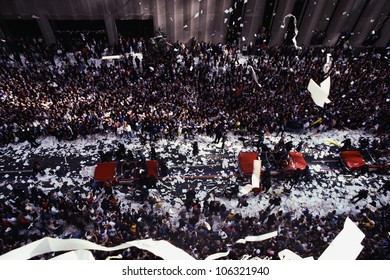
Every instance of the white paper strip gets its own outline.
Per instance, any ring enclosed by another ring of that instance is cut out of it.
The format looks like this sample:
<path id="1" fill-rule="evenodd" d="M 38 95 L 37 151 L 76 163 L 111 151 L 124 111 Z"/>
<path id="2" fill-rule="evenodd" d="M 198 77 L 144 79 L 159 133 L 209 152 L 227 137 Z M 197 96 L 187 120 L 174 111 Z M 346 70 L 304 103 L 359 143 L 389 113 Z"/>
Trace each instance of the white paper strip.
<path id="1" fill-rule="evenodd" d="M 254 80 L 259 87 L 263 87 L 259 84 L 257 76 L 252 66 L 250 65 L 249 64 L 248 68 L 251 69 L 252 73 L 252 76 Z"/>
<path id="2" fill-rule="evenodd" d="M 237 240 L 235 243 L 241 244 L 245 244 L 247 242 L 258 242 L 266 240 L 277 236 L 277 231 L 275 231 L 269 233 L 257 236 L 247 236 L 246 238 Z M 204 260 L 215 260 L 224 257 L 228 256 L 228 255 L 230 251 L 229 249 L 229 251 L 213 254 L 205 258 L 207 259 Z"/>
<path id="3" fill-rule="evenodd" d="M 289 14 L 285 16 L 283 20 L 283 25 L 281 25 L 281 28 L 284 28 L 286 24 L 285 23 L 286 18 L 291 17 L 293 17 L 294 21 L 294 29 L 295 35 L 292 39 L 292 41 L 296 49 L 303 49 L 297 45 L 296 36 L 297 38 L 298 32 L 297 25 L 297 21 L 295 16 L 291 14 Z"/>
<path id="4" fill-rule="evenodd" d="M 104 56 L 103 55 L 102 60 L 107 60 L 120 59 L 121 57 L 121 55 L 113 55 L 109 56 Z"/>
<path id="5" fill-rule="evenodd" d="M 325 103 L 329 103 L 332 102 L 328 99 L 330 88 L 330 76 L 322 82 L 320 87 L 316 82 L 314 82 L 311 78 L 307 89 L 311 94 L 311 96 L 316 105 L 323 107 Z"/>
<path id="6" fill-rule="evenodd" d="M 363 248 L 361 243 L 365 236 L 363 232 L 356 226 L 354 222 L 347 218 L 344 224 L 344 228 L 336 237 L 328 247 L 319 258 L 319 260 L 355 260 L 358 256 Z"/>
<path id="7" fill-rule="evenodd" d="M 247 242 L 258 242 L 266 240 L 277 236 L 278 235 L 277 231 L 274 231 L 269 233 L 257 236 L 248 236 L 243 239 L 240 239 L 236 241 L 236 243 L 243 244 L 244 244 Z"/>
<path id="8" fill-rule="evenodd" d="M 254 160 L 253 165 L 253 171 L 251 181 L 253 187 L 255 188 L 259 188 L 260 186 L 260 182 L 261 164 L 261 160 Z"/>
<path id="9" fill-rule="evenodd" d="M 126 249 L 133 246 L 143 250 L 146 250 L 166 260 L 193 260 L 195 259 L 183 250 L 176 247 L 167 241 L 161 240 L 156 241 L 151 239 L 137 240 L 124 243 L 114 247 L 106 247 L 98 245 L 86 240 L 74 239 L 58 239 L 46 237 L 19 248 L 11 251 L 1 256 L 0 255 L 0 260 L 26 260 L 42 254 L 61 251 L 82 250 L 95 250 L 106 251 L 106 252 Z"/>

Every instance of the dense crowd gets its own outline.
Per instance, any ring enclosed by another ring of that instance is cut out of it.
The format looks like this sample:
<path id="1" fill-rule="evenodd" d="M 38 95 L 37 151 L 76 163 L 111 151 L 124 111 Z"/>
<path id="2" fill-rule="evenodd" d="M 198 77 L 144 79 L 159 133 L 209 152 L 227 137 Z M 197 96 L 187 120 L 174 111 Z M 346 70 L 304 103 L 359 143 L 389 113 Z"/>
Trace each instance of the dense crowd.
<path id="1" fill-rule="evenodd" d="M 192 41 L 188 44 L 169 42 L 161 35 L 149 41 L 121 38 L 115 47 L 109 47 L 106 42 L 84 37 L 81 45 L 72 48 L 59 41 L 57 46 L 48 48 L 41 39 L 19 39 L 10 44 L 0 44 L 0 141 L 3 145 L 27 140 L 34 146 L 38 137 L 50 135 L 69 141 L 92 134 L 112 131 L 120 135 L 153 139 L 165 138 L 172 139 L 181 134 L 201 133 L 223 135 L 222 130 L 232 130 L 260 134 L 266 131 L 278 133 L 288 129 L 299 131 L 316 124 L 320 131 L 336 128 L 363 128 L 386 139 L 390 126 L 388 60 L 386 52 L 369 49 L 359 52 L 346 44 L 334 49 L 303 47 L 302 51 L 291 47 L 263 47 L 249 50 L 247 57 L 242 57 L 238 48 L 227 45 Z M 91 192 L 63 192 L 59 188 L 47 194 L 37 188 L 13 190 L 13 197 L 0 207 L 0 254 L 45 236 L 82 238 L 107 246 L 113 246 L 127 241 L 146 238 L 165 239 L 199 259 L 203 259 L 211 254 L 231 249 L 228 259 L 239 258 L 245 254 L 276 259 L 278 251 L 287 248 L 301 255 L 318 257 L 340 231 L 347 216 L 353 218 L 365 232 L 364 249 L 358 258 L 367 259 L 389 259 L 388 238 L 390 211 L 387 205 L 373 212 L 362 208 L 339 216 L 332 212 L 323 217 L 315 216 L 307 211 L 300 217 L 295 217 L 292 212 L 272 211 L 268 208 L 251 217 L 241 216 L 239 207 L 231 209 L 209 197 L 202 201 L 196 200 L 196 193 L 187 198 L 179 219 L 161 211 L 153 198 L 142 206 L 123 210 L 114 192 L 106 192 L 103 186 L 91 184 Z M 306 89 L 310 78 L 319 83 L 327 76 L 322 69 L 329 51 L 332 55 L 330 103 L 322 109 L 315 105 Z M 279 236 L 266 242 L 229 245 L 240 238 L 269 232 L 277 229 Z M 147 252 L 132 248 L 121 252 L 124 259 L 147 259 L 156 257 Z M 103 55 L 122 55 L 121 59 L 113 61 L 100 60 Z M 93 252 L 98 259 L 106 258 L 109 253 Z M 141 52 L 145 59 L 140 59 Z"/>
<path id="2" fill-rule="evenodd" d="M 324 216 L 313 215 L 307 208 L 301 216 L 296 216 L 293 210 L 288 212 L 278 210 L 278 203 L 271 201 L 269 207 L 252 216 L 243 216 L 240 212 L 245 205 L 240 205 L 235 209 L 227 209 L 224 204 L 210 196 L 200 202 L 191 188 L 186 195 L 185 204 L 177 217 L 169 211 L 165 212 L 152 196 L 145 203 L 124 210 L 114 192 L 108 192 L 101 186 L 96 186 L 89 191 L 69 191 L 65 193 L 58 188 L 46 193 L 35 187 L 29 189 L 15 188 L 11 197 L 0 208 L 2 222 L 0 226 L 0 253 L 4 253 L 38 239 L 48 236 L 62 238 L 79 238 L 110 247 L 121 244 L 127 241 L 150 238 L 157 240 L 167 240 L 177 247 L 181 248 L 197 259 L 204 259 L 211 254 L 229 251 L 228 259 L 239 259 L 246 255 L 251 257 L 278 259 L 278 252 L 289 249 L 301 256 L 318 258 L 342 229 L 346 218 L 352 219 L 366 235 L 363 241 L 364 248 L 358 259 L 388 259 L 390 246 L 388 236 L 390 217 L 390 209 L 388 205 L 372 211 L 367 208 L 356 207 L 349 213 L 337 214 L 333 211 Z M 155 259 L 154 254 L 132 247 L 128 249 L 110 253 L 98 251 L 93 252 L 96 259 L 104 259 L 110 256 L 121 254 L 123 259 Z M 247 236 L 264 234 L 276 230 L 279 236 L 262 242 L 248 242 L 244 244 L 233 244 L 239 239 Z M 49 254 L 38 258 L 51 258 L 56 254 Z"/>
<path id="3" fill-rule="evenodd" d="M 349 47 L 336 49 L 304 48 L 298 51 L 292 47 L 281 47 L 263 48 L 253 51 L 247 60 L 240 64 L 238 50 L 226 45 L 192 41 L 189 47 L 181 43 L 172 44 L 159 37 L 154 44 L 149 42 L 121 39 L 114 49 L 92 40 L 72 52 L 61 49 L 61 44 L 56 48 L 47 48 L 42 40 L 17 41 L 12 49 L 1 44 L 0 75 L 0 96 L 1 100 L 0 139 L 1 144 L 28 140 L 32 142 L 41 135 L 53 135 L 60 139 L 70 140 L 90 134 L 108 131 L 131 134 L 135 132 L 153 137 L 175 137 L 179 131 L 196 129 L 200 132 L 212 132 L 219 122 L 224 122 L 228 128 L 257 133 L 266 130 L 270 132 L 307 127 L 316 120 L 322 130 L 337 128 L 365 128 L 382 136 L 389 128 L 388 60 L 385 55 L 371 50 L 359 53 Z M 315 106 L 307 90 L 310 77 L 319 84 L 325 78 L 323 69 L 327 52 L 332 52 L 333 64 L 329 73 L 331 80 L 330 104 L 322 108 Z M 110 62 L 100 60 L 101 55 L 112 54 L 123 54 L 123 59 Z M 140 60 L 133 51 L 148 53 L 148 49 L 155 53 L 151 59 Z M 260 84 L 254 81 L 254 72 Z"/>

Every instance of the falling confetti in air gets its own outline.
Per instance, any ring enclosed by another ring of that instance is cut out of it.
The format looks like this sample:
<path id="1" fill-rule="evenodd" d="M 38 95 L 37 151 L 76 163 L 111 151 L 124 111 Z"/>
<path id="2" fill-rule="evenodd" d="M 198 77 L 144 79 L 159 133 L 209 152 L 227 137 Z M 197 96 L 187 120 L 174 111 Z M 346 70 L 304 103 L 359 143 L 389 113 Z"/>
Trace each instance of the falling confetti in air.
<path id="1" fill-rule="evenodd" d="M 285 22 L 286 18 L 291 17 L 293 17 L 294 21 L 294 29 L 295 35 L 292 39 L 292 43 L 293 42 L 296 49 L 303 49 L 297 45 L 296 36 L 297 38 L 298 32 L 297 25 L 297 21 L 295 16 L 291 14 L 289 14 L 285 16 L 283 20 L 283 25 L 282 23 L 281 28 L 284 28 L 285 26 Z"/>
<path id="2" fill-rule="evenodd" d="M 332 63 L 331 55 L 329 52 L 327 55 L 327 59 L 325 64 L 323 68 L 323 70 L 325 74 L 328 73 L 329 69 L 330 70 Z"/>

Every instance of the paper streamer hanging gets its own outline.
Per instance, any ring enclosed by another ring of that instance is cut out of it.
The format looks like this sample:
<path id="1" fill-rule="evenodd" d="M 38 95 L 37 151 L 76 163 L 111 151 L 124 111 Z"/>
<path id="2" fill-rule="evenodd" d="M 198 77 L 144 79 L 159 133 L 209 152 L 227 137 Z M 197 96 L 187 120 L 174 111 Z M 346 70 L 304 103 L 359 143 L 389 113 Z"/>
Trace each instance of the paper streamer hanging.
<path id="1" fill-rule="evenodd" d="M 251 69 L 252 75 L 253 78 L 257 85 L 261 88 L 262 86 L 259 84 L 257 76 L 252 66 L 250 65 L 249 64 L 248 69 Z"/>
<path id="2" fill-rule="evenodd" d="M 286 18 L 293 17 L 294 21 L 294 29 L 295 35 L 292 39 L 292 41 L 296 49 L 303 49 L 297 45 L 296 36 L 297 38 L 298 32 L 297 25 L 297 21 L 295 16 L 291 14 L 289 14 L 285 16 L 283 20 L 283 25 L 282 23 L 281 28 L 284 28 L 286 24 L 285 22 Z"/>
<path id="3" fill-rule="evenodd" d="M 278 235 L 277 231 L 274 231 L 272 232 L 257 236 L 248 236 L 245 238 L 237 240 L 234 244 L 244 244 L 247 242 L 260 242 L 277 236 Z M 228 256 L 230 252 L 230 249 L 229 251 L 213 254 L 205 258 L 205 260 L 215 260 L 224 257 Z"/>
<path id="4" fill-rule="evenodd" d="M 260 182 L 261 164 L 261 160 L 254 160 L 253 165 L 253 171 L 251 179 L 252 185 L 255 188 L 259 188 L 260 186 Z"/>
<path id="5" fill-rule="evenodd" d="M 323 107 L 325 103 L 329 103 L 332 102 L 328 99 L 330 88 L 330 76 L 326 79 L 319 85 L 311 79 L 310 78 L 309 84 L 307 89 L 311 94 L 311 96 L 316 105 Z"/>
<path id="6" fill-rule="evenodd" d="M 251 184 L 248 184 L 243 187 L 240 187 L 239 192 L 240 194 L 245 195 L 252 191 L 254 188 L 258 188 L 260 187 L 260 183 L 261 165 L 261 160 L 254 160 L 253 163 L 253 171 L 251 179 Z"/>
<path id="7" fill-rule="evenodd" d="M 193 260 L 195 259 L 183 250 L 176 247 L 167 241 L 163 240 L 158 240 L 158 241 L 150 239 L 130 241 L 113 247 L 107 247 L 90 242 L 90 241 L 78 239 L 59 239 L 48 237 L 46 237 L 9 252 L 0 256 L 0 260 L 27 260 L 40 255 L 52 252 L 70 251 L 77 250 L 95 250 L 109 252 L 126 249 L 130 247 L 136 247 L 143 250 L 146 250 L 165 260 Z"/>

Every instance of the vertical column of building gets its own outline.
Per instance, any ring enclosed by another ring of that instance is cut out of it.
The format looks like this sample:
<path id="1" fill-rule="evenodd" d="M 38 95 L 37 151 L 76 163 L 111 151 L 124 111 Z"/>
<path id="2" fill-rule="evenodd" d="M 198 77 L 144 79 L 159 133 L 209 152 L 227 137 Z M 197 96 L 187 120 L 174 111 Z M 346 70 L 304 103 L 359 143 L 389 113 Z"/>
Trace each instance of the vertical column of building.
<path id="1" fill-rule="evenodd" d="M 360 46 L 366 37 L 374 28 L 377 20 L 386 6 L 386 4 L 390 3 L 386 0 L 370 0 L 367 4 L 356 25 L 353 31 L 353 35 L 351 36 L 350 41 L 351 45 L 356 46 Z"/>
<path id="2" fill-rule="evenodd" d="M 158 2 L 162 2 L 158 4 L 159 8 L 157 11 L 159 13 L 165 13 L 166 28 L 166 32 L 169 39 L 174 42 L 177 40 L 175 33 L 176 24 L 177 26 L 176 17 L 174 11 L 175 2 L 172 0 L 155 0 Z"/>
<path id="3" fill-rule="evenodd" d="M 118 37 L 117 27 L 116 26 L 115 19 L 111 13 L 106 13 L 104 16 L 104 18 L 105 26 L 109 44 L 112 46 L 113 44 L 114 46 L 117 41 Z"/>
<path id="4" fill-rule="evenodd" d="M 249 44 L 251 41 L 254 45 L 255 43 L 255 35 L 261 27 L 262 25 L 265 7 L 266 1 L 260 1 L 250 0 L 247 2 L 244 23 L 244 28 L 243 26 L 242 34 L 245 39 L 243 43 Z"/>
<path id="5" fill-rule="evenodd" d="M 174 9 L 175 23 L 174 27 L 175 37 L 179 42 L 184 42 L 186 37 L 185 34 L 189 34 L 188 29 L 189 31 L 189 28 L 184 26 L 189 25 L 184 23 L 185 19 L 184 18 L 185 14 L 184 9 L 184 1 L 186 0 L 176 0 L 174 3 Z M 186 36 L 189 37 L 189 35 Z"/>
<path id="6" fill-rule="evenodd" d="M 293 9 L 295 4 L 295 0 L 280 0 L 278 4 L 276 15 L 273 23 L 270 41 L 269 45 L 272 46 L 277 45 L 281 45 L 283 42 L 283 40 L 285 32 L 287 32 L 288 20 L 293 20 L 289 17 L 286 21 L 286 26 L 285 28 L 281 28 L 282 23 L 283 25 L 283 20 L 285 16 L 291 13 Z"/>
<path id="7" fill-rule="evenodd" d="M 165 33 L 167 32 L 167 18 L 165 6 L 165 1 L 151 0 L 151 4 L 150 2 L 151 9 L 151 13 L 153 17 L 153 20 L 154 30 L 160 30 Z"/>
<path id="8" fill-rule="evenodd" d="M 316 1 L 309 1 L 308 6 L 305 12 L 302 23 L 300 27 L 299 33 L 297 37 L 297 41 L 298 45 L 303 45 L 305 46 L 310 45 L 313 34 L 313 31 L 316 27 L 318 23 L 321 19 L 327 0 L 318 0 Z"/>
<path id="9" fill-rule="evenodd" d="M 186 17 L 191 19 L 187 21 L 191 23 L 189 25 L 190 29 L 190 35 L 189 33 L 190 38 L 191 38 L 195 37 L 198 41 L 200 40 L 199 36 L 200 26 L 200 19 L 203 15 L 204 16 L 201 12 L 200 7 L 200 2 L 196 0 L 197 1 L 187 1 L 189 8 L 187 7 L 186 6 L 185 11 L 189 10 L 188 15 L 186 11 Z"/>
<path id="10" fill-rule="evenodd" d="M 386 47 L 388 44 L 390 40 L 390 20 L 388 19 L 383 27 L 381 31 L 381 35 L 379 39 L 374 43 L 375 47 Z"/>
<path id="11" fill-rule="evenodd" d="M 216 2 L 218 1 L 210 0 L 204 0 L 201 2 L 205 2 L 207 14 L 206 12 L 205 16 L 205 20 L 204 27 L 205 31 L 204 40 L 207 42 L 211 41 L 214 42 L 215 33 L 215 29 L 216 9 Z"/>
<path id="12" fill-rule="evenodd" d="M 49 21 L 46 16 L 47 15 L 39 15 L 38 19 L 37 17 L 37 22 L 38 24 L 45 41 L 48 46 L 49 44 L 49 46 L 56 43 L 56 41 L 55 36 Z"/>

